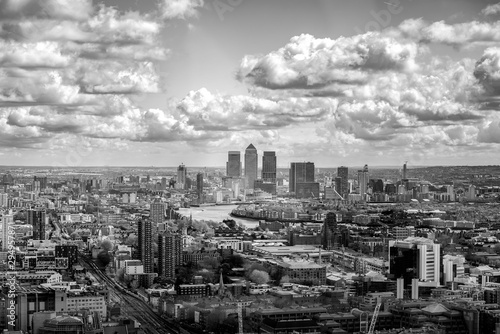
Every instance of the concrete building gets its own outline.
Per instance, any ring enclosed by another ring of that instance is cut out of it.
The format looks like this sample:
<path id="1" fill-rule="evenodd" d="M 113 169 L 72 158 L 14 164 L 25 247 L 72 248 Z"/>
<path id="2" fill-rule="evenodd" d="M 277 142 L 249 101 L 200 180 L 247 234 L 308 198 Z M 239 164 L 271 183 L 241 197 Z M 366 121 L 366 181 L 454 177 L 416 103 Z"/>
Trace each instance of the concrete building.
<path id="1" fill-rule="evenodd" d="M 393 279 L 404 278 L 405 288 L 409 285 L 413 279 L 418 279 L 418 286 L 427 287 L 436 287 L 440 285 L 440 277 L 441 261 L 440 244 L 435 244 L 432 240 L 418 237 L 411 237 L 402 241 L 394 240 L 389 240 L 389 272 Z"/>
<path id="2" fill-rule="evenodd" d="M 27 223 L 33 226 L 33 239 L 38 240 L 46 240 L 45 226 L 49 223 L 49 218 L 46 214 L 45 209 L 31 209 L 33 210 L 28 210 L 27 215 Z"/>
<path id="3" fill-rule="evenodd" d="M 181 236 L 178 234 L 171 233 L 167 233 L 158 236 L 158 275 L 164 277 L 171 279 L 175 279 L 175 268 L 181 264 L 182 255 Z"/>

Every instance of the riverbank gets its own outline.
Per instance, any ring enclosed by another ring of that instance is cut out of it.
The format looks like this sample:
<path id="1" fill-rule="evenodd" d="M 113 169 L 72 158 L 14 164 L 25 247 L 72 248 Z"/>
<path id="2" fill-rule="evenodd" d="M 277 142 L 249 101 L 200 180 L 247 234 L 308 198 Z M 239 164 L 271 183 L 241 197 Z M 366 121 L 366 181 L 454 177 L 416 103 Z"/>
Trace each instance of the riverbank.
<path id="1" fill-rule="evenodd" d="M 258 220 L 249 219 L 240 217 L 233 217 L 229 214 L 240 205 L 232 204 L 234 205 L 227 205 L 219 206 L 221 205 L 208 206 L 196 207 L 184 208 L 180 208 L 177 212 L 186 217 L 191 217 L 195 220 L 203 220 L 221 222 L 226 219 L 231 219 L 243 225 L 248 228 L 254 228 L 258 226 Z"/>

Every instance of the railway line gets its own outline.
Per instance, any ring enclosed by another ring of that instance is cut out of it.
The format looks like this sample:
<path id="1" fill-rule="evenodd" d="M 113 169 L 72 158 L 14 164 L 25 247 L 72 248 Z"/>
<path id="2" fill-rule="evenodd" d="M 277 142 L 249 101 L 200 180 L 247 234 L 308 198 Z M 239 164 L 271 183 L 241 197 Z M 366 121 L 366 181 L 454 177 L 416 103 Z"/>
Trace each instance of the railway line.
<path id="1" fill-rule="evenodd" d="M 94 262 L 81 253 L 79 255 L 81 264 L 90 272 L 94 275 L 94 276 L 101 284 L 105 284 L 108 288 L 110 300 L 120 303 L 122 309 L 122 313 L 127 316 L 134 319 L 139 322 L 146 333 L 151 334 L 167 334 L 178 333 L 178 329 L 174 328 L 169 322 L 153 311 L 151 307 L 138 296 L 129 291 L 100 270 Z"/>

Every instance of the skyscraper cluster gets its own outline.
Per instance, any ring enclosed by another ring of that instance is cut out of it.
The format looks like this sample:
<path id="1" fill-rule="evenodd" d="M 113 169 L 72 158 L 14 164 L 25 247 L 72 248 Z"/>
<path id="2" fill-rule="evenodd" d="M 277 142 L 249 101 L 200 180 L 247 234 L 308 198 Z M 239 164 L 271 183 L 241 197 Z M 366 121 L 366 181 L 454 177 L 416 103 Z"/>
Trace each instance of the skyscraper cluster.
<path id="1" fill-rule="evenodd" d="M 258 173 L 258 162 L 259 156 L 256 148 L 252 143 L 245 149 L 244 160 L 244 168 L 243 177 L 242 179 L 241 166 L 241 153 L 238 151 L 228 151 L 228 160 L 226 164 L 226 171 L 225 186 L 233 189 L 236 193 L 241 189 L 258 189 L 272 194 L 276 194 L 277 171 L 277 160 L 276 153 L 272 151 L 264 151 L 262 158 L 262 173 L 260 179 Z"/>

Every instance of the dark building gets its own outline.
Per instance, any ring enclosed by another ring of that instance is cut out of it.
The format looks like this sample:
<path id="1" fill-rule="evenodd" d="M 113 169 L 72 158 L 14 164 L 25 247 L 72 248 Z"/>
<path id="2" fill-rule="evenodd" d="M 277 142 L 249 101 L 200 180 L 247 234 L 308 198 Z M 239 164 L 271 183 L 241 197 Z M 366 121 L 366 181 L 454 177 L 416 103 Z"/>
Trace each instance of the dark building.
<path id="1" fill-rule="evenodd" d="M 75 245 L 56 245 L 55 248 L 55 257 L 58 258 L 67 258 L 68 260 L 68 269 L 72 269 L 73 265 L 78 263 L 78 247 Z"/>
<path id="2" fill-rule="evenodd" d="M 47 177 L 45 176 L 42 177 L 38 176 L 34 176 L 34 182 L 39 182 L 40 190 L 47 188 Z"/>
<path id="3" fill-rule="evenodd" d="M 158 240 L 158 275 L 171 279 L 175 279 L 175 268 L 181 264 L 182 252 L 181 239 L 180 234 L 168 233 L 163 235 L 159 235 Z"/>
<path id="4" fill-rule="evenodd" d="M 251 144 L 245 149 L 245 177 L 247 181 L 247 188 L 253 189 L 255 180 L 257 180 L 258 172 L 258 156 L 257 149 Z"/>
<path id="5" fill-rule="evenodd" d="M 153 273 L 153 259 L 152 236 L 152 222 L 147 219 L 141 219 L 138 223 L 138 259 L 141 260 L 144 267 L 144 273 Z"/>
<path id="6" fill-rule="evenodd" d="M 263 153 L 262 166 L 262 180 L 265 182 L 276 183 L 276 178 L 277 162 L 276 153 L 273 151 L 266 151 Z"/>
<path id="7" fill-rule="evenodd" d="M 372 188 L 374 193 L 383 193 L 384 191 L 384 184 L 383 180 L 379 179 L 375 180 L 373 180 Z M 372 181 L 371 179 L 370 182 Z"/>
<path id="8" fill-rule="evenodd" d="M 337 177 L 341 179 L 340 180 L 338 187 L 336 187 L 339 194 L 345 198 L 349 191 L 348 186 L 348 168 L 343 166 L 340 167 L 338 167 L 337 172 Z"/>
<path id="9" fill-rule="evenodd" d="M 397 188 L 395 184 L 386 184 L 385 187 L 385 193 L 390 194 L 396 194 L 397 192 Z"/>
<path id="10" fill-rule="evenodd" d="M 297 191 L 296 187 L 298 183 L 315 183 L 315 170 L 314 163 L 310 162 L 303 162 L 301 163 L 291 163 L 290 167 L 289 176 L 289 193 L 296 193 Z"/>
<path id="11" fill-rule="evenodd" d="M 197 176 L 197 181 L 196 186 L 197 184 L 197 189 L 198 203 L 200 204 L 204 202 L 203 195 L 204 180 L 204 176 L 203 173 L 198 173 Z"/>
<path id="12" fill-rule="evenodd" d="M 32 210 L 28 210 L 27 217 L 27 223 L 33 226 L 33 240 L 45 240 L 45 226 L 48 221 L 48 218 L 44 209 L 34 209 Z"/>
<path id="13" fill-rule="evenodd" d="M 229 151 L 228 154 L 228 161 L 226 164 L 226 175 L 230 177 L 241 177 L 241 153 L 238 151 Z"/>

